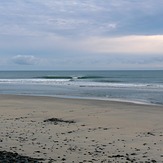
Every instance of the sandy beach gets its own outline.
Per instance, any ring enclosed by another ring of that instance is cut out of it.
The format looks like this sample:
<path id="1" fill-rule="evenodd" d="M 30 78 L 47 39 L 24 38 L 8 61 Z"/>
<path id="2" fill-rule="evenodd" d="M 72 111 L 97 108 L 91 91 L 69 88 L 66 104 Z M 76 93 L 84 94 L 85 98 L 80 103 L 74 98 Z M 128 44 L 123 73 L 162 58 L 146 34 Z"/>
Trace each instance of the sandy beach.
<path id="1" fill-rule="evenodd" d="M 94 100 L 70 99 L 47 97 L 21 96 L 10 95 L 0 95 L 0 151 L 5 151 L 19 154 L 20 155 L 38 159 L 38 162 L 81 163 L 95 162 L 99 163 L 118 162 L 163 162 L 163 106 L 137 104 L 121 102 L 117 102 Z"/>

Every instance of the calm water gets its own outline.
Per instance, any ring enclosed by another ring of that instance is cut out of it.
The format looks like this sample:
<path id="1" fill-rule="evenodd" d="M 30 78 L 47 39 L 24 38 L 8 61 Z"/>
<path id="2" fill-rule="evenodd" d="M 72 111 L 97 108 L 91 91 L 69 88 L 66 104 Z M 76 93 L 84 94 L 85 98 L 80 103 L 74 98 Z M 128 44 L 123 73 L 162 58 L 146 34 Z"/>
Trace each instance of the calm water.
<path id="1" fill-rule="evenodd" d="M 127 101 L 146 103 L 163 104 L 163 71 L 0 71 L 0 94 L 12 94 L 31 95 L 48 96 L 69 97 L 82 98 L 90 98 L 110 100 Z"/>

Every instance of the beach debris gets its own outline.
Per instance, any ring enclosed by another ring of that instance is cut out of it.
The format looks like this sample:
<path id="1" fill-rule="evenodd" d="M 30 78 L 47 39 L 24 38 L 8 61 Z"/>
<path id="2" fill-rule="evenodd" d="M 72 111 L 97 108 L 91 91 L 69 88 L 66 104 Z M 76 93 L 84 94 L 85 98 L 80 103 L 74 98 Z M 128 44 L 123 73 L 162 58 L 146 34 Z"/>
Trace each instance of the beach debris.
<path id="1" fill-rule="evenodd" d="M 155 134 L 151 132 L 147 132 L 148 135 L 155 136 Z"/>
<path id="2" fill-rule="evenodd" d="M 52 118 L 44 120 L 44 122 L 51 122 L 55 124 L 56 125 L 59 123 L 66 123 L 70 124 L 71 123 L 75 123 L 75 121 L 71 120 L 65 120 L 58 118 Z"/>
<path id="3" fill-rule="evenodd" d="M 41 158 L 32 158 L 28 156 L 24 156 L 20 155 L 19 154 L 15 152 L 14 154 L 14 152 L 0 151 L 0 162 L 12 163 L 16 162 L 14 163 L 41 163 L 41 161 L 45 160 Z"/>

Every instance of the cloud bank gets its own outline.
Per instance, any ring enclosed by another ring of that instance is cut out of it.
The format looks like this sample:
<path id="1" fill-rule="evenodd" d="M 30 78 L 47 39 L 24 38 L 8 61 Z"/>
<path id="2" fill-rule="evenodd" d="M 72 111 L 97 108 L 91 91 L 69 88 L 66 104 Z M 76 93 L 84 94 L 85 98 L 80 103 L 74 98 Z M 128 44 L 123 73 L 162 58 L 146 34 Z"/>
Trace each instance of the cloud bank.
<path id="1" fill-rule="evenodd" d="M 22 65 L 34 65 L 38 63 L 39 61 L 39 59 L 31 55 L 26 56 L 28 55 L 17 55 L 18 56 L 14 56 L 12 59 L 12 60 L 15 64 Z"/>
<path id="2" fill-rule="evenodd" d="M 23 68 L 53 69 L 62 69 L 63 65 L 67 69 L 78 69 L 80 63 L 80 69 L 85 68 L 97 69 L 101 67 L 104 69 L 109 69 L 109 66 L 116 69 L 120 68 L 136 66 L 139 68 L 139 66 L 151 68 L 158 67 L 162 67 L 163 45 L 163 23 L 162 19 L 163 11 L 163 0 L 133 0 L 111 0 L 107 1 L 93 0 L 35 0 L 12 0 L 0 1 L 0 57 L 4 60 L 2 64 L 11 67 L 11 65 L 7 61 L 12 59 L 12 67 L 18 68 L 24 66 Z M 35 54 L 38 54 L 39 58 L 35 57 Z M 40 58 L 45 58 L 40 61 Z M 23 55 L 16 55 L 18 54 L 25 54 Z"/>

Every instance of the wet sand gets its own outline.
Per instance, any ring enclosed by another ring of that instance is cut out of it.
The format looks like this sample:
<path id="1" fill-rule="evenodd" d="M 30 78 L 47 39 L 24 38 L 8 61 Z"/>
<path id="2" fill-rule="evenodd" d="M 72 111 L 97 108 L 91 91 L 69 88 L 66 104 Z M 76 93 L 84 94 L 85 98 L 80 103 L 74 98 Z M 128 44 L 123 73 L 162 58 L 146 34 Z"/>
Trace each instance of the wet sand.
<path id="1" fill-rule="evenodd" d="M 33 158 L 41 159 L 41 162 L 82 163 L 95 162 L 99 163 L 118 162 L 163 162 L 163 106 L 153 106 L 129 103 L 105 101 L 91 100 L 70 99 L 47 97 L 20 96 L 12 95 L 0 95 L 0 151 L 15 152 L 23 156 L 27 156 Z"/>

